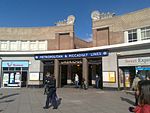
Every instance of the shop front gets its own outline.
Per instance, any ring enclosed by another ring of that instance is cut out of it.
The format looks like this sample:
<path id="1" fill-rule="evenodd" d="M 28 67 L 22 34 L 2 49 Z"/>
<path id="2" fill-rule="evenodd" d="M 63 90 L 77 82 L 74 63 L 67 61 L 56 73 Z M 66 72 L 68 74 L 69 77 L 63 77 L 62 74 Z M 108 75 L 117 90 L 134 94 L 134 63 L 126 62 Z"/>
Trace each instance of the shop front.
<path id="1" fill-rule="evenodd" d="M 121 79 L 121 81 L 120 82 L 122 87 L 126 88 L 130 88 L 132 84 L 133 80 L 134 79 L 136 74 L 138 73 L 140 75 L 140 79 L 142 80 L 146 79 L 147 75 L 150 74 L 150 57 L 133 57 L 135 58 L 131 57 L 133 58 L 122 58 L 118 60 L 119 66 L 119 75 Z"/>
<path id="2" fill-rule="evenodd" d="M 27 77 L 29 64 L 28 61 L 2 61 L 2 87 L 25 87 L 27 84 Z"/>

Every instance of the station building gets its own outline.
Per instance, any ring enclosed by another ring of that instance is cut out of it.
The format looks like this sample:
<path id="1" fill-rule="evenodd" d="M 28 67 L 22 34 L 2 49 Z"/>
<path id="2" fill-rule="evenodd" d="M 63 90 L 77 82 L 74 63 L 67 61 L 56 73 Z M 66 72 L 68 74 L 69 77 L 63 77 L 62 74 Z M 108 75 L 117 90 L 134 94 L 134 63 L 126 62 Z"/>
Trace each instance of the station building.
<path id="1" fill-rule="evenodd" d="M 74 85 L 74 80 L 75 74 L 79 74 L 79 83 L 81 84 L 82 79 L 84 78 L 89 87 L 95 87 L 95 79 L 97 74 L 100 77 L 99 88 L 129 88 L 137 72 L 139 72 L 142 79 L 144 79 L 150 72 L 150 8 L 146 8 L 141 10 L 140 10 L 119 16 L 117 16 L 113 13 L 101 13 L 98 11 L 93 11 L 91 15 L 92 21 L 92 29 L 93 33 L 91 42 L 87 42 L 75 36 L 74 27 L 75 16 L 69 15 L 66 21 L 61 21 L 56 23 L 56 26 L 48 27 L 30 27 L 22 28 L 24 27 L 16 28 L 0 28 L 0 57 L 1 87 L 19 87 L 38 86 L 42 86 L 44 82 L 45 75 L 48 71 L 56 77 L 57 87 L 71 86 Z"/>

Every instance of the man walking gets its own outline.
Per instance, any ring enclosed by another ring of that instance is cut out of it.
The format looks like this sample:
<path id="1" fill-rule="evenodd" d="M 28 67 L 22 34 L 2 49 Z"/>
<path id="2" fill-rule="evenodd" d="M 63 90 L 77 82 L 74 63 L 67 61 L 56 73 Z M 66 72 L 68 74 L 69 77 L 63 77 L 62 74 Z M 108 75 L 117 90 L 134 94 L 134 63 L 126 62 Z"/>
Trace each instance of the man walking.
<path id="1" fill-rule="evenodd" d="M 47 93 L 46 91 L 47 96 L 46 103 L 44 107 L 42 108 L 47 109 L 49 108 L 49 105 L 50 101 L 53 107 L 53 109 L 57 109 L 57 105 L 56 96 L 56 78 L 55 80 L 54 76 L 50 76 L 48 77 L 47 78 L 47 82 L 46 87 Z"/>

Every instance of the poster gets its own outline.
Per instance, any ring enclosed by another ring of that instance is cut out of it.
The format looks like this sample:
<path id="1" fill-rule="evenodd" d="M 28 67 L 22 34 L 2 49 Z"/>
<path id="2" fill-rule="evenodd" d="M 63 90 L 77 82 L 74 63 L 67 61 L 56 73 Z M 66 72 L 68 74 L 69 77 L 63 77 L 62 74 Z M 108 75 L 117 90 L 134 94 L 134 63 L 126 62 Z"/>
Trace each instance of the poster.
<path id="1" fill-rule="evenodd" d="M 43 73 L 40 73 L 40 79 L 42 82 L 43 78 Z"/>
<path id="2" fill-rule="evenodd" d="M 8 73 L 4 73 L 3 78 L 3 84 L 8 84 L 9 78 L 9 74 Z"/>
<path id="3" fill-rule="evenodd" d="M 21 75 L 20 72 L 17 72 L 15 76 L 15 81 L 16 83 L 20 83 L 21 79 Z"/>
<path id="4" fill-rule="evenodd" d="M 125 87 L 130 87 L 130 75 L 129 70 L 125 70 Z"/>
<path id="5" fill-rule="evenodd" d="M 34 73 L 30 73 L 29 80 L 39 80 L 39 72 L 32 72 Z"/>
<path id="6" fill-rule="evenodd" d="M 10 73 L 10 84 L 11 84 L 15 83 L 14 78 L 14 73 Z"/>
<path id="7" fill-rule="evenodd" d="M 115 83 L 116 81 L 116 77 L 115 72 L 103 72 L 103 81 L 106 82 Z"/>

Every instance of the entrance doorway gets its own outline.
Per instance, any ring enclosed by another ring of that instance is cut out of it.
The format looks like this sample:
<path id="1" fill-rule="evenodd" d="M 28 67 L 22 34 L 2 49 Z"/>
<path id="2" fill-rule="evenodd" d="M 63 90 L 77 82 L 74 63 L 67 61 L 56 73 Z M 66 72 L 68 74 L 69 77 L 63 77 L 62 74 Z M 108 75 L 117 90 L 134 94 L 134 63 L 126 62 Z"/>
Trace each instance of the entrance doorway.
<path id="1" fill-rule="evenodd" d="M 89 86 L 97 87 L 96 86 L 96 76 L 97 74 L 99 78 L 98 87 L 98 88 L 102 89 L 103 88 L 103 84 L 102 73 L 102 64 L 100 63 L 91 63 L 93 64 L 89 64 L 88 67 L 89 73 L 88 71 L 89 75 L 88 74 L 89 82 Z"/>
<path id="2" fill-rule="evenodd" d="M 69 64 L 67 65 L 61 65 L 60 68 L 61 84 L 61 88 L 62 87 L 66 85 L 74 85 L 75 78 L 75 74 L 78 74 L 79 78 L 79 86 L 81 84 L 82 76 L 82 65 L 80 64 Z"/>
<path id="3" fill-rule="evenodd" d="M 21 78 L 21 87 L 26 87 L 27 85 L 27 72 L 25 70 L 23 73 L 22 71 Z"/>
<path id="4" fill-rule="evenodd" d="M 121 70 L 123 74 L 122 81 L 120 82 L 123 82 L 123 88 L 127 89 L 131 87 L 132 84 L 136 74 L 136 71 L 135 66 L 131 66 L 129 67 L 120 67 L 120 71 Z"/>

